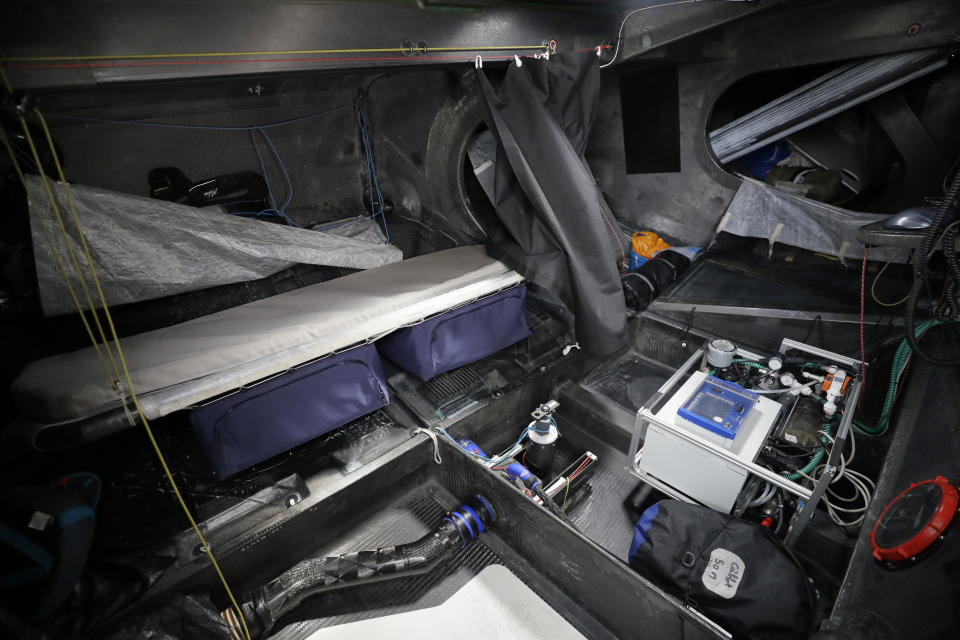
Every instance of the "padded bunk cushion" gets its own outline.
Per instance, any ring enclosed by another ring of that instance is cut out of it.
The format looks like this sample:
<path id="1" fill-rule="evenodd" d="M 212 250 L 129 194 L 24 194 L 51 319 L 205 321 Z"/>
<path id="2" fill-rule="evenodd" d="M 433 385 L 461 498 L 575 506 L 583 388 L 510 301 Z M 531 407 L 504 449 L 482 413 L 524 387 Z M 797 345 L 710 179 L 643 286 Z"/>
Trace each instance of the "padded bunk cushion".
<path id="1" fill-rule="evenodd" d="M 463 305 L 522 282 L 522 276 L 485 254 L 483 246 L 466 246 L 420 256 L 291 291 L 158 330 L 121 339 L 122 346 L 139 399 L 148 419 L 166 415 L 359 343 L 365 343 L 398 328 Z M 11 387 L 23 417 L 48 425 L 85 419 L 122 406 L 117 394 L 106 378 L 92 347 L 75 352 L 43 359 L 29 364 Z"/>
<path id="2" fill-rule="evenodd" d="M 436 316 L 414 326 L 401 329 L 379 340 L 377 346 L 381 353 L 403 369 L 425 381 L 437 375 L 478 360 L 528 337 L 530 333 L 525 314 L 525 286 L 521 285 Z"/>
<path id="3" fill-rule="evenodd" d="M 373 345 L 364 345 L 311 363 L 191 411 L 190 419 L 201 447 L 218 477 L 224 478 L 303 443 L 384 406 L 388 401 L 388 392 L 379 356 Z"/>

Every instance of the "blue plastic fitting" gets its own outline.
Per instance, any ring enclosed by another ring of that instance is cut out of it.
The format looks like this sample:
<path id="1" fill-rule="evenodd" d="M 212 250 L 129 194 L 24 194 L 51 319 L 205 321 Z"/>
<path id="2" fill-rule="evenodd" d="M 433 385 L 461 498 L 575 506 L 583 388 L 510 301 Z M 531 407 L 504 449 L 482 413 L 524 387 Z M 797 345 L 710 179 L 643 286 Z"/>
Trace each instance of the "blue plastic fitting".
<path id="1" fill-rule="evenodd" d="M 519 478 L 527 488 L 533 490 L 540 484 L 540 480 L 535 476 L 525 467 L 519 463 L 515 462 L 508 465 L 505 470 L 505 474 L 510 478 Z"/>
<path id="2" fill-rule="evenodd" d="M 469 452 L 473 454 L 484 458 L 488 457 L 482 449 L 471 440 L 467 439 L 462 439 L 458 441 L 458 442 L 462 448 Z"/>

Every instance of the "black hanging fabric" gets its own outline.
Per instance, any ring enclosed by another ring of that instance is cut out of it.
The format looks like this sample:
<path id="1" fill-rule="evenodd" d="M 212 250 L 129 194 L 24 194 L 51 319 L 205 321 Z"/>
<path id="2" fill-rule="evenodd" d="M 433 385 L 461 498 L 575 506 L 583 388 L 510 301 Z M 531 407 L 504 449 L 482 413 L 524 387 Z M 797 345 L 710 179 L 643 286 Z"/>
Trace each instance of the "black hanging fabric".
<path id="1" fill-rule="evenodd" d="M 587 352 L 606 356 L 622 347 L 626 341 L 626 312 L 617 262 L 624 254 L 615 220 L 598 188 L 583 155 L 598 103 L 600 78 L 596 56 L 571 53 L 552 56 L 549 60 L 524 60 L 521 67 L 511 63 L 499 88 L 495 90 L 481 68 L 476 72 L 487 111 L 487 124 L 498 140 L 492 202 L 499 217 L 510 236 L 492 239 L 488 251 L 529 279 L 559 296 L 574 314 L 579 345 Z"/>

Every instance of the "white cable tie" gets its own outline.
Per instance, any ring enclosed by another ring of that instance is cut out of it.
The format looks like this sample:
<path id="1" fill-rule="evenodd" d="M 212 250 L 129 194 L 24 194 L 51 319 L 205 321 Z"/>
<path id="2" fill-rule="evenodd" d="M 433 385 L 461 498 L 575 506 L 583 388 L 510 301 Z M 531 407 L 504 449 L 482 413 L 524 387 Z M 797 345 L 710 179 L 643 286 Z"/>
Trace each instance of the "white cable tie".
<path id="1" fill-rule="evenodd" d="M 475 59 L 475 68 L 478 69 L 482 69 L 483 64 L 482 57 L 483 56 L 477 55 Z"/>
<path id="2" fill-rule="evenodd" d="M 838 252 L 840 261 L 842 266 L 847 267 L 846 260 L 846 253 L 848 248 L 850 244 L 849 241 L 844 241 L 841 245 Z"/>
<path id="3" fill-rule="evenodd" d="M 732 211 L 728 209 L 718 224 L 716 229 L 716 233 L 722 232 L 732 216 Z"/>
<path id="4" fill-rule="evenodd" d="M 434 448 L 434 460 L 438 465 L 442 463 L 437 434 L 430 430 L 419 427 L 414 429 L 414 433 L 422 433 L 428 436 L 432 440 Z"/>
<path id="5" fill-rule="evenodd" d="M 519 56 L 515 54 L 514 57 L 517 68 L 522 67 L 522 62 Z"/>
<path id="6" fill-rule="evenodd" d="M 768 260 L 772 259 L 772 255 L 775 243 L 784 229 L 784 223 L 778 223 L 768 238 Z"/>
<path id="7" fill-rule="evenodd" d="M 118 380 L 114 380 L 114 386 L 121 400 L 121 406 L 124 412 L 130 427 L 136 427 L 136 421 L 128 406 L 126 393 L 125 395 L 122 382 Z"/>
<path id="8" fill-rule="evenodd" d="M 574 349 L 580 350 L 581 348 L 578 341 L 574 343 L 565 346 L 562 351 L 562 356 L 566 356 Z"/>
<path id="9" fill-rule="evenodd" d="M 596 54 L 599 59 L 602 55 L 602 51 L 603 47 L 602 45 L 598 45 L 596 48 Z"/>

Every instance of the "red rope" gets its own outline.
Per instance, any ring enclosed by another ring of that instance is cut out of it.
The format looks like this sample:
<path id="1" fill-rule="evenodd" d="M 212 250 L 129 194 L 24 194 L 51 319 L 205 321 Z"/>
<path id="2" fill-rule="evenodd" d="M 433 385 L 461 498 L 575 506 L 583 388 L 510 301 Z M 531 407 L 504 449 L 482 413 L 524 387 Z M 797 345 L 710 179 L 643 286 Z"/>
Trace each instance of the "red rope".
<path id="1" fill-rule="evenodd" d="M 96 67 L 123 67 L 218 64 L 235 64 L 256 62 L 261 63 L 308 62 L 343 61 L 398 61 L 415 62 L 425 60 L 474 60 L 477 56 L 420 56 L 342 57 L 255 59 L 190 60 L 152 61 L 112 62 L 94 62 L 23 64 L 12 63 L 3 65 L 8 69 L 58 69 Z M 482 56 L 484 60 L 512 60 L 514 56 Z"/>
<path id="2" fill-rule="evenodd" d="M 466 60 L 474 61 L 477 55 L 463 56 L 452 55 L 446 56 L 435 56 L 414 55 L 410 56 L 337 57 L 299 58 L 267 58 L 178 60 L 120 61 L 107 61 L 99 62 L 93 61 L 46 63 L 7 63 L 2 66 L 7 69 L 25 69 L 29 70 L 112 67 L 174 66 L 255 63 L 316 62 L 339 62 L 362 61 L 366 62 L 387 61 L 402 61 L 415 63 L 424 60 L 436 61 L 441 60 L 457 61 Z M 481 56 L 485 60 L 505 61 L 514 59 L 514 55 Z M 575 50 L 575 52 L 595 52 L 597 48 Z M 530 55 L 522 55 L 523 58 L 534 58 Z M 603 45 L 603 49 L 612 48 Z"/>

